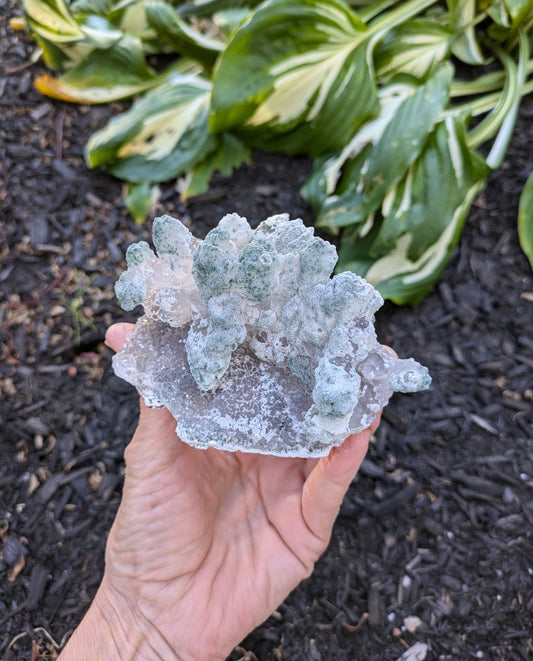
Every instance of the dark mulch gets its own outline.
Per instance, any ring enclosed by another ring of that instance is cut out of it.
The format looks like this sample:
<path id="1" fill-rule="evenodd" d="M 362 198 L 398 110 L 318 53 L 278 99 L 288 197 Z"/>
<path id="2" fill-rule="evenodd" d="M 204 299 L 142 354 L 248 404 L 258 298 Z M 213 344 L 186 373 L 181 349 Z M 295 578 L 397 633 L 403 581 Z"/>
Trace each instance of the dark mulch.
<path id="1" fill-rule="evenodd" d="M 533 659 L 533 276 L 518 245 L 515 222 L 519 192 L 533 166 L 533 102 L 525 102 L 507 160 L 474 206 L 461 244 L 437 289 L 416 309 L 385 306 L 378 314 L 379 339 L 392 345 L 400 355 L 413 355 L 430 368 L 434 381 L 429 393 L 393 397 L 363 468 L 345 500 L 329 548 L 312 575 L 230 656 L 231 660 L 395 660 L 416 643 L 427 646 L 426 659 Z M 122 207 L 121 184 L 98 172 L 89 172 L 83 163 L 82 144 L 114 109 L 71 106 L 41 98 L 31 86 L 39 65 L 26 66 L 33 46 L 24 34 L 10 31 L 7 19 L 14 11 L 14 0 L 0 0 L 0 207 L 0 549 L 0 656 L 10 659 L 31 659 L 58 648 L 77 625 L 95 592 L 102 573 L 105 539 L 120 499 L 123 469 L 122 452 L 136 424 L 137 398 L 131 388 L 110 372 L 110 353 L 102 342 L 106 326 L 125 317 L 114 299 L 112 285 L 122 268 L 126 246 L 149 235 L 149 226 L 135 226 Z M 310 170 L 308 161 L 256 154 L 251 166 L 243 168 L 229 181 L 216 179 L 210 193 L 183 206 L 171 185 L 165 188 L 159 210 L 180 215 L 201 236 L 227 211 L 237 211 L 256 222 L 279 210 L 312 221 L 297 192 Z M 421 622 L 415 632 L 406 618 L 417 616 Z"/>

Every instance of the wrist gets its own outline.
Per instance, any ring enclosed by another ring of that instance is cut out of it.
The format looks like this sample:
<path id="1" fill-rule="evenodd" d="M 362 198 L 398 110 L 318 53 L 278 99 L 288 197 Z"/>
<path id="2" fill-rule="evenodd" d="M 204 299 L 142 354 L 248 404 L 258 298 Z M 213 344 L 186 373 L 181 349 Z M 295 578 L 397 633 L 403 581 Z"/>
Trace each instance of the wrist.
<path id="1" fill-rule="evenodd" d="M 167 661 L 184 661 L 159 632 L 149 623 L 142 616 L 132 604 L 122 600 L 108 590 L 104 579 L 89 609 L 79 626 L 74 632 L 60 656 L 58 661 L 115 661 L 154 661 L 163 659 Z"/>

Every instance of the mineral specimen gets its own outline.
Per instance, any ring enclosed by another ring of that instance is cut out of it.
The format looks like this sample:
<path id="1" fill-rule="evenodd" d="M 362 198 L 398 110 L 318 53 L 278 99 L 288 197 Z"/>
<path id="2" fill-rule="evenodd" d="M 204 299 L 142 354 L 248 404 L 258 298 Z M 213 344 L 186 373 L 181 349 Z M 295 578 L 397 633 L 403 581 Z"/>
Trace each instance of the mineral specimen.
<path id="1" fill-rule="evenodd" d="M 338 257 L 334 246 L 316 236 L 300 219 L 290 220 L 286 213 L 270 217 L 253 230 L 244 218 L 230 213 L 202 241 L 194 237 L 180 221 L 166 215 L 153 221 L 154 253 L 145 241 L 130 246 L 126 254 L 128 267 L 116 284 L 116 294 L 126 311 L 142 304 L 145 310 L 125 348 L 113 358 L 115 373 L 135 385 L 149 406 L 166 406 L 177 420 L 176 434 L 189 445 L 276 455 L 310 457 L 323 456 L 347 437 L 367 427 L 395 391 L 412 392 L 427 388 L 431 380 L 426 369 L 412 359 L 398 360 L 377 342 L 373 316 L 384 300 L 370 284 L 350 271 L 330 277 Z"/>

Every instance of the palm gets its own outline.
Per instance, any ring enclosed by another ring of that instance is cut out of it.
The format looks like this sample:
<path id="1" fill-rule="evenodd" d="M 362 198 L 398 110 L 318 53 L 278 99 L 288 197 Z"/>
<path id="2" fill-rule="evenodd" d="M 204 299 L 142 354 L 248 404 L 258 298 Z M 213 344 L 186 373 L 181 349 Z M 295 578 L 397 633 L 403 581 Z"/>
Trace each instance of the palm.
<path id="1" fill-rule="evenodd" d="M 184 444 L 175 435 L 173 417 L 165 410 L 150 410 L 143 405 L 139 427 L 126 453 L 126 477 L 123 500 L 107 545 L 108 579 L 116 591 L 135 595 L 138 607 L 149 621 L 160 630 L 175 648 L 182 649 L 201 643 L 206 658 L 223 658 L 246 633 L 265 619 L 299 581 L 310 573 L 316 560 L 327 545 L 332 525 L 343 495 L 364 455 L 370 431 L 355 436 L 322 460 L 280 458 L 260 455 L 195 449 Z"/>

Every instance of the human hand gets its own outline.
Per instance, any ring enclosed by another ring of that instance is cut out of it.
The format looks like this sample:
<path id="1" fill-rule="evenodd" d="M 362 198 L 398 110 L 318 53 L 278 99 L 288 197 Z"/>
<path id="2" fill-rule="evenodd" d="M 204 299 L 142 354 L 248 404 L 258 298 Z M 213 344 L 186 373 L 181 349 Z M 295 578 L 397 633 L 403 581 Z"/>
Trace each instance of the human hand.
<path id="1" fill-rule="evenodd" d="M 73 654 L 91 630 L 100 620 L 107 623 L 118 659 L 180 659 L 184 661 L 222 660 L 255 627 L 265 620 L 301 580 L 308 576 L 329 541 L 333 524 L 345 493 L 366 454 L 369 438 L 379 423 L 379 415 L 369 429 L 352 436 L 322 459 L 283 458 L 263 455 L 194 448 L 180 441 L 175 434 L 175 421 L 167 409 L 149 409 L 142 400 L 138 427 L 125 453 L 126 471 L 122 502 L 109 535 L 106 550 L 106 567 L 102 584 L 89 613 L 63 653 L 64 659 L 99 658 Z M 107 331 L 107 344 L 118 351 L 132 330 L 131 324 L 116 324 Z"/>

